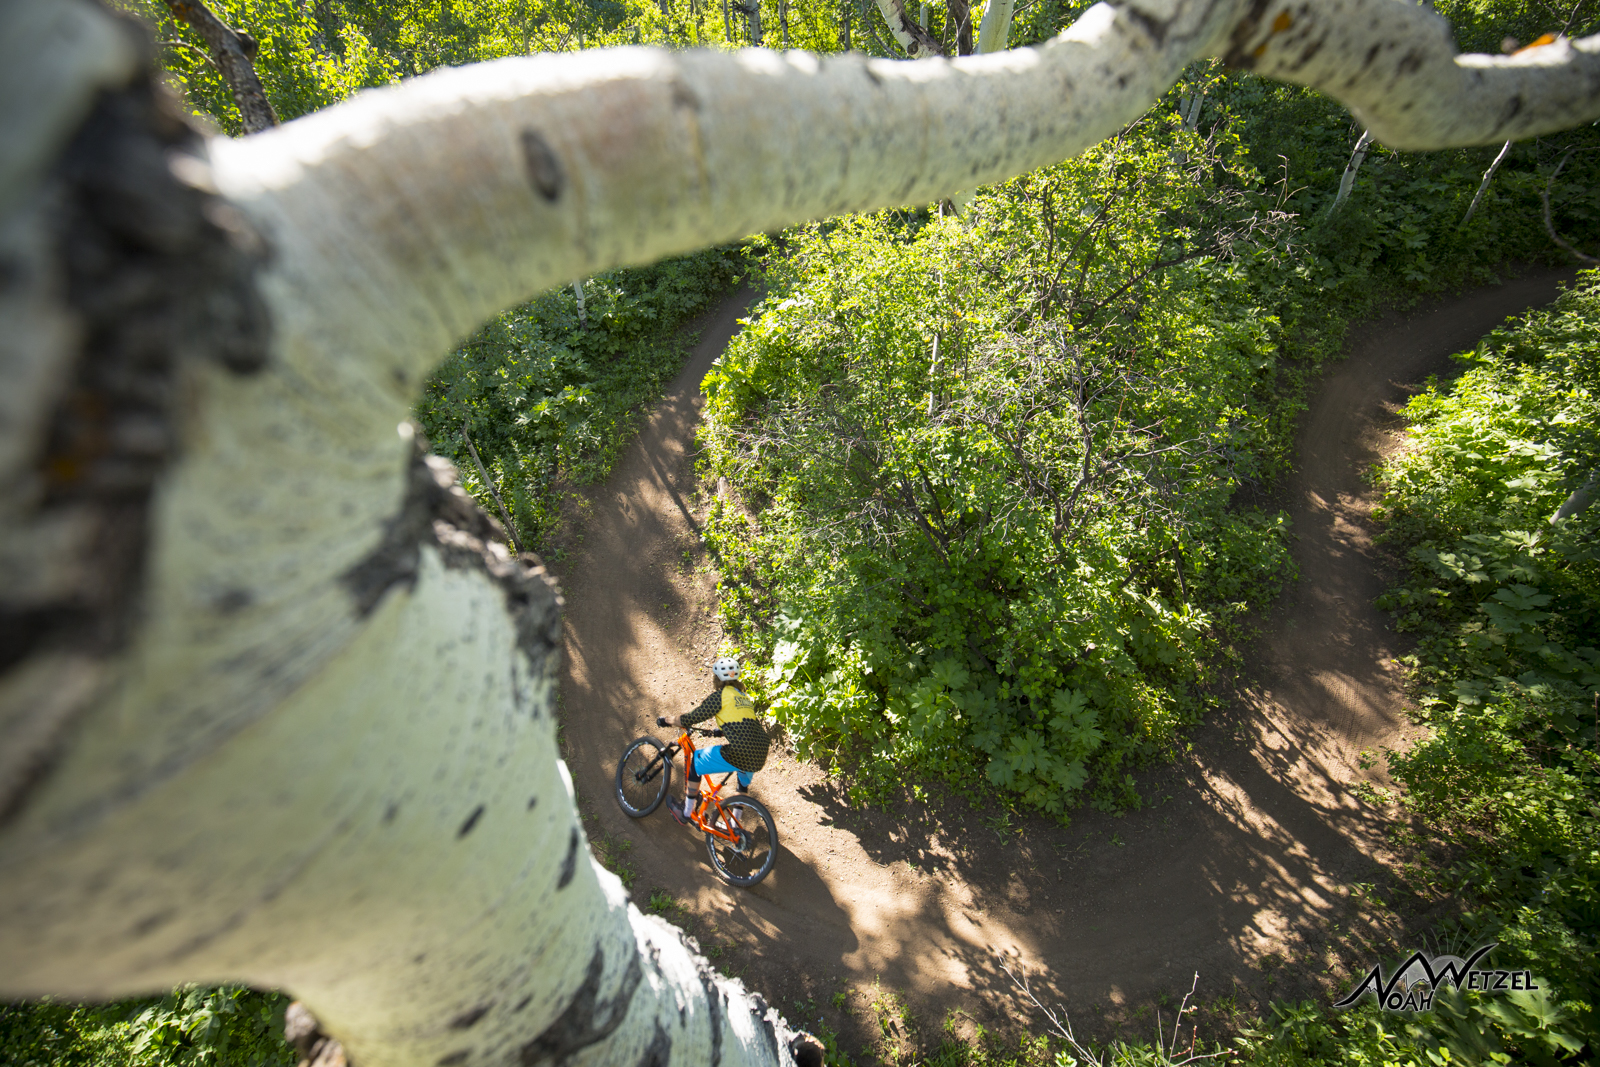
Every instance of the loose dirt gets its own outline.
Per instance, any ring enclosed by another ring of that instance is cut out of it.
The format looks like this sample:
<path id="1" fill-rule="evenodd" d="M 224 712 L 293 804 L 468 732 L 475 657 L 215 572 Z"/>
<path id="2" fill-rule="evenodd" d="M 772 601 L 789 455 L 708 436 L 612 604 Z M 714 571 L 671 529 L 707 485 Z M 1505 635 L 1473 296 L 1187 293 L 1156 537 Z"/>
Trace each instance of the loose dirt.
<path id="1" fill-rule="evenodd" d="M 1208 1018 L 1222 1025 L 1270 997 L 1324 995 L 1409 935 L 1404 920 L 1378 902 L 1399 855 L 1391 845 L 1392 811 L 1362 801 L 1358 784 L 1388 785 L 1381 762 L 1363 770 L 1361 754 L 1402 745 L 1411 733 L 1397 658 L 1406 646 L 1372 602 L 1392 582 L 1393 563 L 1372 543 L 1370 465 L 1399 441 L 1398 408 L 1429 374 L 1449 374 L 1449 359 L 1511 314 L 1550 301 L 1570 272 L 1544 272 L 1359 328 L 1315 391 L 1298 437 L 1299 471 L 1281 490 L 1297 536 L 1299 579 L 1259 615 L 1262 635 L 1249 650 L 1229 709 L 1195 731 L 1187 756 L 1139 776 L 1144 809 L 1121 816 L 1080 812 L 1069 828 L 972 806 L 929 785 L 926 796 L 865 810 L 851 805 L 836 780 L 780 751 L 753 787 L 776 816 L 783 844 L 773 875 L 749 891 L 716 882 L 701 840 L 672 823 L 664 808 L 638 823 L 622 815 L 611 794 L 616 760 L 626 742 L 694 705 L 709 689 L 707 666 L 722 637 L 715 616 L 715 577 L 699 534 L 708 499 L 693 470 L 701 381 L 755 297 L 745 289 L 704 319 L 690 359 L 603 490 L 590 495 L 581 543 L 559 567 L 567 599 L 567 653 L 561 690 L 566 753 L 592 840 L 631 878 L 634 899 L 689 928 L 720 967 L 762 991 L 795 1022 L 840 1030 L 847 1045 L 887 1052 L 954 1014 L 957 1027 L 1043 1025 L 1004 972 L 1027 973 L 1038 996 L 1095 1034 L 1121 1026 L 1148 1037 L 1152 1007 L 1181 999 L 1196 974 Z"/>

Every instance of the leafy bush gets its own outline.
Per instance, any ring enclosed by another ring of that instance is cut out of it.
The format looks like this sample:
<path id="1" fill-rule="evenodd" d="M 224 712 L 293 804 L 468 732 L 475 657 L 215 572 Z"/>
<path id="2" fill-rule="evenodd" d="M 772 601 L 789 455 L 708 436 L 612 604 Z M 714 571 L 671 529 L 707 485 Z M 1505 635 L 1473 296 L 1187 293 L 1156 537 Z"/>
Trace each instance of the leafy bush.
<path id="1" fill-rule="evenodd" d="M 436 453 L 453 458 L 466 486 L 493 515 L 495 507 L 462 438 L 463 423 L 526 542 L 535 547 L 555 526 L 563 486 L 602 480 L 631 438 L 638 416 L 681 367 L 687 348 L 676 327 L 725 293 L 737 279 L 741 264 L 733 249 L 712 249 L 645 267 L 607 272 L 585 281 L 587 327 L 579 325 L 575 295 L 570 288 L 552 291 L 494 318 L 439 366 L 426 385 L 417 415 Z"/>
<path id="2" fill-rule="evenodd" d="M 1127 769 L 1165 748 L 1202 709 L 1206 664 L 1240 605 L 1269 597 L 1286 564 L 1283 517 L 1252 510 L 1235 491 L 1267 485 L 1284 470 L 1305 386 L 1353 319 L 1448 286 L 1493 280 L 1506 260 L 1551 258 L 1540 197 L 1558 160 L 1570 160 L 1551 196 L 1554 225 L 1578 241 L 1594 238 L 1599 213 L 1596 130 L 1515 148 L 1469 228 L 1459 224 L 1495 149 L 1399 154 L 1374 146 L 1349 203 L 1330 206 L 1358 130 L 1341 107 L 1314 93 L 1199 62 L 1143 120 L 1086 155 L 979 195 L 970 231 L 942 213 L 899 212 L 796 230 L 770 252 L 765 309 L 709 377 L 709 471 L 728 478 L 742 507 L 720 502 L 710 532 L 723 555 L 729 627 L 772 667 L 765 696 L 807 754 L 852 753 L 862 767 L 913 765 L 968 787 L 991 785 L 1057 815 L 1086 797 L 1103 807 L 1135 802 Z M 1450 12 L 1470 37 L 1500 15 L 1460 4 Z M 1198 94 L 1203 102 L 1191 130 L 1174 118 Z"/>
<path id="3" fill-rule="evenodd" d="M 1471 368 L 1450 388 L 1433 387 L 1408 405 L 1415 445 L 1383 470 L 1389 537 L 1411 562 L 1408 580 L 1380 601 L 1418 641 L 1410 662 L 1430 735 L 1407 753 L 1390 755 L 1391 769 L 1408 788 L 1407 804 L 1470 849 L 1456 872 L 1478 902 L 1465 921 L 1471 933 L 1501 940 L 1504 952 L 1555 985 L 1562 1009 L 1591 1048 L 1600 1046 L 1600 972 L 1593 951 L 1600 932 L 1600 745 L 1600 509 L 1590 509 L 1553 524 L 1550 517 L 1600 468 L 1600 274 L 1589 272 L 1551 308 L 1492 334 L 1462 360 Z"/>
<path id="4" fill-rule="evenodd" d="M 231 986 L 212 987 L 184 986 L 161 998 L 124 1000 L 104 1005 L 79 1005 L 48 1001 L 0 1005 L 0 1063 L 7 1067 L 292 1067 L 297 1056 L 282 1036 L 287 997 Z"/>
<path id="5" fill-rule="evenodd" d="M 1233 143 L 1207 142 L 1158 113 L 1088 154 L 980 195 L 970 229 L 952 217 L 890 213 L 795 230 L 769 264 L 764 314 L 737 338 L 705 382 L 709 471 L 727 477 L 753 514 L 722 501 L 708 526 L 724 568 L 723 605 L 731 627 L 771 663 L 764 696 L 806 753 L 850 748 L 872 767 L 918 767 L 964 786 L 986 783 L 1058 816 L 1086 794 L 1104 807 L 1136 803 L 1127 771 L 1169 744 L 1205 705 L 1200 683 L 1220 626 L 1275 590 L 1287 564 L 1284 517 L 1234 505 L 1234 488 L 1273 476 L 1289 452 L 1275 365 L 1286 332 L 1272 294 L 1292 275 L 1292 255 L 1276 237 L 1283 224 Z"/>

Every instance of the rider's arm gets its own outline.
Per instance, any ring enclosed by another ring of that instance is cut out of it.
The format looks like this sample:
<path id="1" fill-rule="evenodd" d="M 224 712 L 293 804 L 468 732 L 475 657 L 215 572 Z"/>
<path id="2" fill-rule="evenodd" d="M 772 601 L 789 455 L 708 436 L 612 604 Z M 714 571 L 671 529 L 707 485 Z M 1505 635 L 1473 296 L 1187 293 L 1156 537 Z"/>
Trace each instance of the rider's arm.
<path id="1" fill-rule="evenodd" d="M 722 700 L 720 692 L 714 691 L 693 710 L 679 717 L 679 725 L 687 727 L 713 717 L 721 710 Z"/>

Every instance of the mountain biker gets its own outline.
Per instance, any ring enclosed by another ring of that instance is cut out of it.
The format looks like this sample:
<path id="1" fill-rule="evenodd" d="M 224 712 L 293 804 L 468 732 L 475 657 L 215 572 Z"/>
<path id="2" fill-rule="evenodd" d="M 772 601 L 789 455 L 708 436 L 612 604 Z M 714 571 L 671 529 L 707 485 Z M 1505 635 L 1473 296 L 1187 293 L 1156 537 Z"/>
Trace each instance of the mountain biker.
<path id="1" fill-rule="evenodd" d="M 739 679 L 741 667 L 737 659 L 722 656 L 712 664 L 714 690 L 692 711 L 678 717 L 678 725 L 688 727 L 712 717 L 727 739 L 727 743 L 696 749 L 686 770 L 685 797 L 682 810 L 672 809 L 673 818 L 680 824 L 687 824 L 700 798 L 700 777 L 706 773 L 733 773 L 737 775 L 739 793 L 746 795 L 754 773 L 762 769 L 768 756 L 769 740 L 754 705 Z M 657 718 L 658 725 L 668 726 L 666 718 Z"/>

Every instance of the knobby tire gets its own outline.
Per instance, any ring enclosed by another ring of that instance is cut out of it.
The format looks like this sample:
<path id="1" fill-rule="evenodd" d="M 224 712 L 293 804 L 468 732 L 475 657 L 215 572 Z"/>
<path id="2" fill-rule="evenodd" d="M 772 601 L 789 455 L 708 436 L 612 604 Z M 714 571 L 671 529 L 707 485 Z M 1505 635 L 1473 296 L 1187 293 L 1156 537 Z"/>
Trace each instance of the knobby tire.
<path id="1" fill-rule="evenodd" d="M 659 806 L 669 791 L 672 768 L 672 758 L 666 747 L 654 737 L 642 736 L 630 743 L 619 761 L 616 775 L 615 794 L 621 808 L 629 817 L 640 818 L 650 814 Z"/>
<path id="2" fill-rule="evenodd" d="M 750 887 L 766 877 L 774 865 L 778 848 L 778 835 L 774 819 L 762 803 L 747 796 L 733 796 L 721 801 L 724 811 L 738 816 L 745 838 L 745 847 L 741 849 L 711 833 L 706 833 L 706 845 L 714 869 L 723 880 L 736 887 Z"/>

